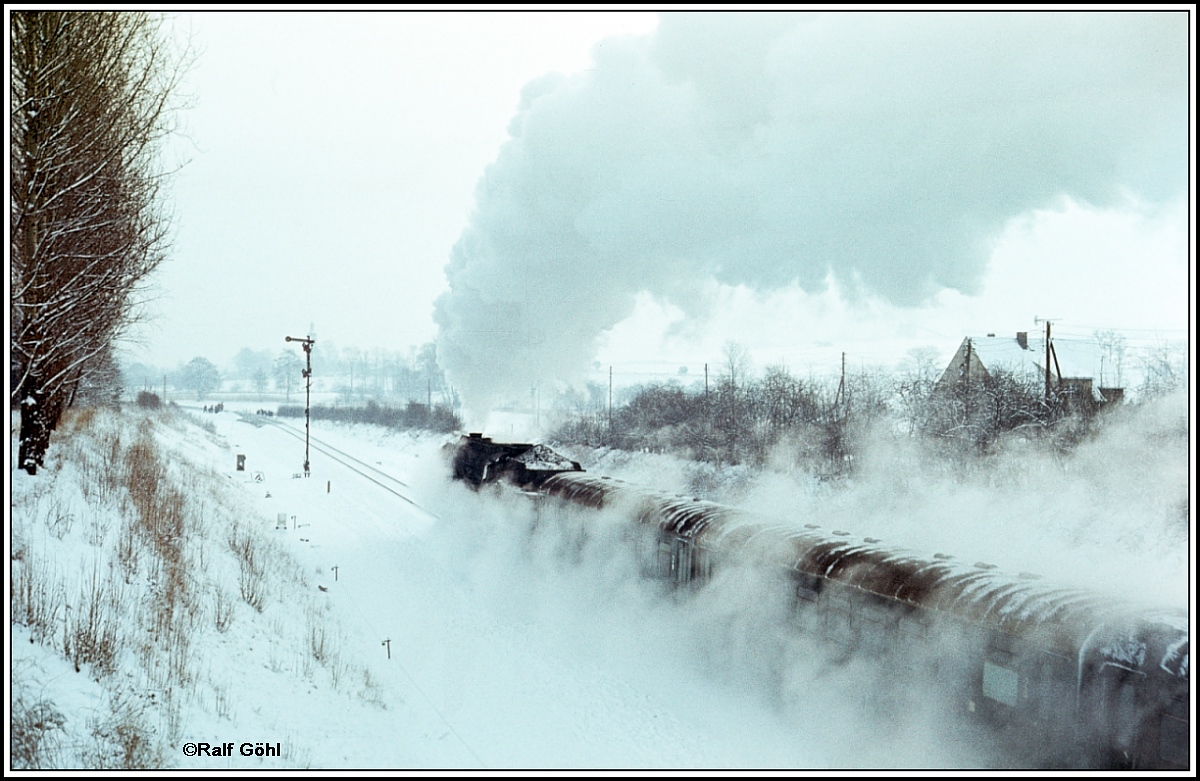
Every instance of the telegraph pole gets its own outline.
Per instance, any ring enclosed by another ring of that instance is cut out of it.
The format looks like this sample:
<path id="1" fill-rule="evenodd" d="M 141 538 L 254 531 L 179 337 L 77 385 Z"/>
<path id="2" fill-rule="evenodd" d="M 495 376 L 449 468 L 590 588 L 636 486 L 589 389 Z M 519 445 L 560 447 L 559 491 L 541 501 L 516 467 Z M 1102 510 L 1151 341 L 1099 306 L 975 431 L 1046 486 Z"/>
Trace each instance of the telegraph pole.
<path id="1" fill-rule="evenodd" d="M 968 426 L 970 421 L 970 376 L 971 354 L 972 346 L 969 336 L 966 341 L 965 376 L 964 375 L 966 392 L 964 401 Z"/>
<path id="2" fill-rule="evenodd" d="M 1044 404 L 1048 409 L 1050 405 L 1051 389 L 1051 371 L 1050 367 L 1051 361 L 1051 319 L 1042 319 L 1035 317 L 1035 324 L 1040 321 L 1045 323 L 1045 346 L 1044 369 Z"/>
<path id="3" fill-rule="evenodd" d="M 841 411 L 846 401 L 845 372 L 845 360 L 846 354 L 842 351 L 841 358 L 841 377 L 836 395 L 834 404 L 838 409 L 835 413 Z"/>
<path id="4" fill-rule="evenodd" d="M 315 340 L 310 338 L 298 338 L 287 336 L 285 342 L 299 342 L 306 353 L 306 367 L 303 371 L 303 376 L 306 380 L 306 406 L 305 410 L 306 428 L 305 442 L 306 446 L 303 471 L 306 478 L 310 475 L 309 445 L 310 421 L 311 367 L 311 353 Z"/>
<path id="5" fill-rule="evenodd" d="M 1045 401 L 1048 407 L 1050 399 L 1050 367 L 1051 349 L 1050 345 L 1051 331 L 1051 322 L 1047 319 L 1046 324 L 1045 349 Z"/>

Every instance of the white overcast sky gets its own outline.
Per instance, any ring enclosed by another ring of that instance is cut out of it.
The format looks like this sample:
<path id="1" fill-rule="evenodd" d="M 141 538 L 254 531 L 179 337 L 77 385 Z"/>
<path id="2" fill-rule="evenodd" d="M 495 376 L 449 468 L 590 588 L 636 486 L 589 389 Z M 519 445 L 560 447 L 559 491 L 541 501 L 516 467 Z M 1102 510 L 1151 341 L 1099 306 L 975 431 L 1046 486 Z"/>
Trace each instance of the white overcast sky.
<path id="1" fill-rule="evenodd" d="M 774 18 L 726 13 L 663 21 L 648 12 L 179 12 L 173 23 L 190 31 L 197 60 L 184 85 L 195 106 L 181 116 L 189 138 L 172 151 L 188 159 L 174 181 L 175 250 L 158 273 L 152 320 L 126 357 L 169 368 L 200 354 L 226 366 L 241 347 L 277 350 L 313 325 L 320 345 L 405 349 L 439 337 L 433 309 L 440 295 L 448 312 L 441 345 L 461 383 L 495 370 L 473 350 L 506 356 L 511 387 L 578 377 L 581 367 L 615 365 L 632 378 L 641 366 L 716 363 L 729 340 L 748 346 L 756 368 L 780 361 L 797 371 L 834 371 L 840 351 L 854 364 L 893 365 L 913 346 L 951 350 L 964 336 L 1038 329 L 1033 318 L 1054 318 L 1063 334 L 1115 328 L 1138 340 L 1184 339 L 1191 305 L 1189 44 L 1194 18 L 1120 14 L 852 14 Z"/>
<path id="2" fill-rule="evenodd" d="M 405 349 L 434 339 L 433 300 L 447 288 L 444 269 L 451 247 L 468 223 L 476 183 L 503 143 L 525 82 L 552 71 L 575 72 L 589 67 L 592 48 L 611 34 L 646 34 L 657 25 L 653 14 L 430 12 L 263 12 L 178 13 L 173 21 L 183 36 L 190 30 L 197 60 L 184 85 L 195 106 L 182 114 L 188 138 L 177 147 L 186 162 L 173 183 L 177 231 L 173 257 L 159 269 L 153 321 L 130 356 L 168 367 L 201 354 L 223 365 L 241 348 L 284 349 L 284 335 L 303 335 L 313 323 L 319 339 L 345 346 Z"/>

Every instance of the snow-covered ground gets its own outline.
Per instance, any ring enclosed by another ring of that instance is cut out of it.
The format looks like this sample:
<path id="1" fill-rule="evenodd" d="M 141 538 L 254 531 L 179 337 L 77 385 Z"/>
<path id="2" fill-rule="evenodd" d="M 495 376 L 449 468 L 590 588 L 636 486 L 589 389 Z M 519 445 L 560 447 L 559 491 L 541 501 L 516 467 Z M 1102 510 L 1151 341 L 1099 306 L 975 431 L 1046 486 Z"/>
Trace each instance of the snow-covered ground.
<path id="1" fill-rule="evenodd" d="M 228 626 L 219 632 L 212 621 L 218 608 L 199 606 L 183 674 L 160 671 L 127 641 L 112 675 L 73 669 L 54 638 L 34 643 L 26 627 L 14 626 L 12 657 L 15 709 L 47 706 L 51 727 L 43 736 L 48 761 L 67 768 L 121 763 L 121 729 L 139 728 L 163 749 L 131 760 L 179 768 L 758 768 L 895 764 L 896 757 L 866 748 L 847 733 L 815 740 L 772 704 L 769 690 L 692 652 L 688 635 L 695 630 L 655 594 L 641 589 L 616 555 L 610 572 L 558 566 L 556 556 L 527 556 L 518 523 L 508 526 L 505 512 L 448 484 L 437 438 L 415 438 L 364 428 L 322 428 L 314 435 L 401 480 L 422 510 L 314 451 L 311 477 L 301 478 L 304 443 L 264 420 L 228 409 L 216 415 L 193 411 L 214 433 L 193 425 L 155 427 L 177 476 L 196 475 L 191 492 L 210 492 L 198 591 L 224 595 Z M 13 470 L 17 563 L 62 581 L 67 605 L 80 605 L 74 573 L 109 572 L 105 545 L 122 527 L 115 498 L 109 517 L 90 516 L 101 503 L 70 488 L 73 467 L 65 465 L 51 494 L 40 488 L 55 475 L 46 469 L 34 479 Z M 261 540 L 260 549 L 271 557 L 261 614 L 240 598 L 237 562 L 223 542 L 236 523 Z M 110 578 L 127 598 L 154 599 L 154 574 L 143 569 L 126 578 Z M 187 757 L 188 744 L 234 745 L 234 757 Z M 282 757 L 241 757 L 243 744 L 279 744 Z M 236 455 L 245 454 L 245 471 L 236 471 Z"/>
<path id="2" fill-rule="evenodd" d="M 672 599 L 641 580 L 627 547 L 595 542 L 580 555 L 562 539 L 529 537 L 526 507 L 472 494 L 449 480 L 440 448 L 448 438 L 394 433 L 371 427 L 313 426 L 315 440 L 353 455 L 372 480 L 312 449 L 310 477 L 299 476 L 304 460 L 303 425 L 257 417 L 252 404 L 229 404 L 220 415 L 189 409 L 190 422 L 155 422 L 155 439 L 170 458 L 169 475 L 200 503 L 203 527 L 189 555 L 199 589 L 186 656 L 162 669 L 150 651 L 127 642 L 114 675 L 75 672 L 54 639 L 36 642 L 25 627 L 13 625 L 13 709 L 50 706 L 45 755 L 60 765 L 83 767 L 120 742 L 111 712 L 124 713 L 161 747 L 153 762 L 171 768 L 480 769 L 544 768 L 567 769 L 981 767 L 992 761 L 964 734 L 949 740 L 935 713 L 908 713 L 903 721 L 874 719 L 862 704 L 870 698 L 868 679 L 824 664 L 817 650 L 783 642 L 750 583 L 738 603 Z M 120 537 L 119 500 L 83 496 L 74 467 L 64 466 L 50 491 L 51 469 L 32 479 L 9 464 L 13 489 L 14 572 L 30 567 L 65 584 L 66 603 L 78 605 L 75 575 L 109 567 L 104 546 Z M 243 599 L 245 572 L 234 553 L 240 534 L 253 535 L 263 577 L 261 613 Z M 112 564 L 112 584 L 130 598 L 153 599 L 155 573 Z M 234 746 L 233 756 L 189 757 L 187 745 Z M 241 744 L 279 745 L 282 756 L 240 756 Z M 71 435 L 62 435 L 54 448 L 70 447 Z"/>

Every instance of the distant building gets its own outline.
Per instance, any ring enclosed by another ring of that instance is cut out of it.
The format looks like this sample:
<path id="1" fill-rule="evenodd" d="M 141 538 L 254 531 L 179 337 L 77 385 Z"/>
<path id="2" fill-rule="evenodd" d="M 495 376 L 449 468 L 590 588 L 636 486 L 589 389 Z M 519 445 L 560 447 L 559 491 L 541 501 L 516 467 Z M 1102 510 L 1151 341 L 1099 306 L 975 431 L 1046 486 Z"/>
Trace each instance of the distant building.
<path id="1" fill-rule="evenodd" d="M 1102 387 L 1097 379 L 1102 373 L 1104 354 L 1101 346 L 1092 340 L 1058 339 L 1051 338 L 1049 352 L 1046 348 L 1045 337 L 1022 331 L 1011 337 L 986 336 L 965 338 L 935 386 L 935 394 L 944 394 L 971 387 L 977 381 L 982 388 L 996 372 L 1005 371 L 1019 379 L 1048 388 L 1050 394 L 1075 410 L 1090 414 L 1107 404 L 1121 402 L 1124 394 L 1123 388 Z"/>

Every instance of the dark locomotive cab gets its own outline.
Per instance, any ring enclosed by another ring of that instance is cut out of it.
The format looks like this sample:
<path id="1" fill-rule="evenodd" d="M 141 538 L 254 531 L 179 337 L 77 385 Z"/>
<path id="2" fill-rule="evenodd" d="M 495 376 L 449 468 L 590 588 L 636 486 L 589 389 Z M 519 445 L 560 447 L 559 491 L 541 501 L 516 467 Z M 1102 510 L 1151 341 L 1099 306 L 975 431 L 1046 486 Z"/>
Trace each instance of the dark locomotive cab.
<path id="1" fill-rule="evenodd" d="M 549 476 L 563 472 L 583 472 L 579 463 L 565 458 L 544 446 L 530 443 L 497 443 L 479 433 L 471 433 L 461 439 L 453 458 L 453 476 L 477 489 L 485 484 L 496 483 L 510 483 L 524 489 L 536 489 Z"/>

